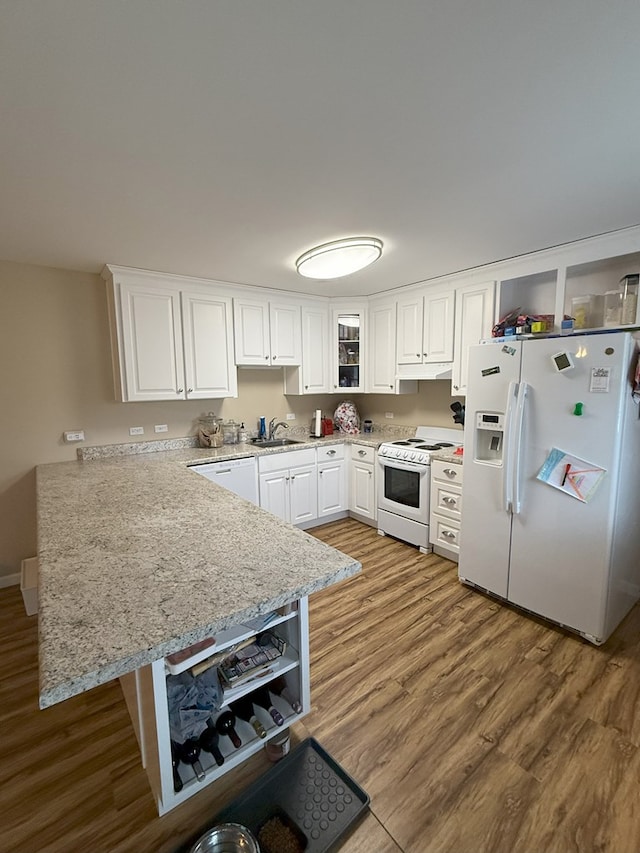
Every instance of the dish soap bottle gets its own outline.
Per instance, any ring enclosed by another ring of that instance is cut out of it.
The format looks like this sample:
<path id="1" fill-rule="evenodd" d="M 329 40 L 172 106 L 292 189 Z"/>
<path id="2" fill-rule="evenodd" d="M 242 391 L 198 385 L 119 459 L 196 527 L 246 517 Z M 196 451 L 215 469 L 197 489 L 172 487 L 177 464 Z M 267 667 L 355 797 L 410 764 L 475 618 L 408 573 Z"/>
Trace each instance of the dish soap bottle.
<path id="1" fill-rule="evenodd" d="M 242 443 L 246 443 L 247 441 L 247 435 L 244 423 L 245 422 L 241 422 L 241 425 L 239 431 L 239 442 Z"/>
<path id="2" fill-rule="evenodd" d="M 259 422 L 258 439 L 266 439 L 266 416 L 259 416 Z"/>

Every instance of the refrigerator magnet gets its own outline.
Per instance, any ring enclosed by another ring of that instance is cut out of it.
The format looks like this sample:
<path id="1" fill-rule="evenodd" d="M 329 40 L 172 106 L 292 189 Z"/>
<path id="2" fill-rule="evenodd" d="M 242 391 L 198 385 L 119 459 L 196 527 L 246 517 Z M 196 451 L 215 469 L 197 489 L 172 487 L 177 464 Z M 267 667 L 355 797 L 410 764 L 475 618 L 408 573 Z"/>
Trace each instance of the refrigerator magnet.
<path id="1" fill-rule="evenodd" d="M 566 351 L 561 351 L 551 356 L 555 370 L 560 373 L 568 371 L 575 368 L 575 366 L 572 355 Z"/>
<path id="2" fill-rule="evenodd" d="M 593 393 L 608 393 L 610 389 L 610 384 L 611 368 L 607 367 L 600 367 L 598 368 L 592 368 L 591 371 L 590 385 L 589 390 Z"/>

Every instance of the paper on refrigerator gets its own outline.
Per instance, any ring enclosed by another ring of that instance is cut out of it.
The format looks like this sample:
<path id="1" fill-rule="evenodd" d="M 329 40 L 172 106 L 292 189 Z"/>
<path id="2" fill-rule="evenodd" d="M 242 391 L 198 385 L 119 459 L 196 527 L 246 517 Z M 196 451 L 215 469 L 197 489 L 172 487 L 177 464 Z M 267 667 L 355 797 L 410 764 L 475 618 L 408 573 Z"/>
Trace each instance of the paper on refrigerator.
<path id="1" fill-rule="evenodd" d="M 585 503 L 590 500 L 606 473 L 606 469 L 553 447 L 536 478 L 548 484 Z"/>

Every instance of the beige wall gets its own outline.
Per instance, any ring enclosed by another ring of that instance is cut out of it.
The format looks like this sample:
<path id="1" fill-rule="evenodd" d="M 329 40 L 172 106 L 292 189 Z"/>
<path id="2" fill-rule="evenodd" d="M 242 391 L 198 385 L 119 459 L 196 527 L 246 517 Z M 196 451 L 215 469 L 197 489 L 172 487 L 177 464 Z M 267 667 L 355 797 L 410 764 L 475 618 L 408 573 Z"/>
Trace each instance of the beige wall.
<path id="1" fill-rule="evenodd" d="M 0 406 L 0 575 L 19 571 L 20 560 L 36 553 L 35 485 L 34 465 L 76 459 L 75 446 L 63 443 L 63 431 L 84 429 L 87 445 L 129 442 L 129 426 L 144 426 L 146 439 L 155 439 L 154 424 L 165 423 L 169 426 L 168 438 L 194 434 L 197 418 L 211 409 L 226 419 L 244 420 L 249 428 L 253 428 L 259 415 L 283 417 L 288 411 L 296 414 L 296 424 L 308 424 L 315 407 L 332 413 L 341 398 L 332 396 L 285 397 L 282 392 L 282 370 L 239 369 L 239 399 L 122 404 L 114 399 L 105 285 L 99 276 L 54 269 L 0 262 L 0 351 L 2 371 Z M 353 397 L 361 416 L 385 423 L 385 412 L 394 412 L 393 424 L 454 426 L 450 410 L 450 381 L 419 382 L 419 393 L 405 396 L 361 395 Z"/>

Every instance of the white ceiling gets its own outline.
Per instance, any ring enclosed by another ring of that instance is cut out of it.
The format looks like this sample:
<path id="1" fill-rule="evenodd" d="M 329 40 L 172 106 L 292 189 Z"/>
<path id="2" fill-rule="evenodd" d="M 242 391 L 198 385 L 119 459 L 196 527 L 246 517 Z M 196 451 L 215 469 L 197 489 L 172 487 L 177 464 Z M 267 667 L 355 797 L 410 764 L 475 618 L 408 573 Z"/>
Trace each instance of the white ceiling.
<path id="1" fill-rule="evenodd" d="M 640 50 L 640 2 L 634 0 L 246 0 L 0 0 L 0 259 L 97 272 L 105 262 L 326 295 L 365 294 L 640 223 Z M 300 253 L 318 243 L 360 233 L 382 237 L 387 251 L 375 265 L 346 279 L 320 284 L 297 277 L 292 263 Z"/>

